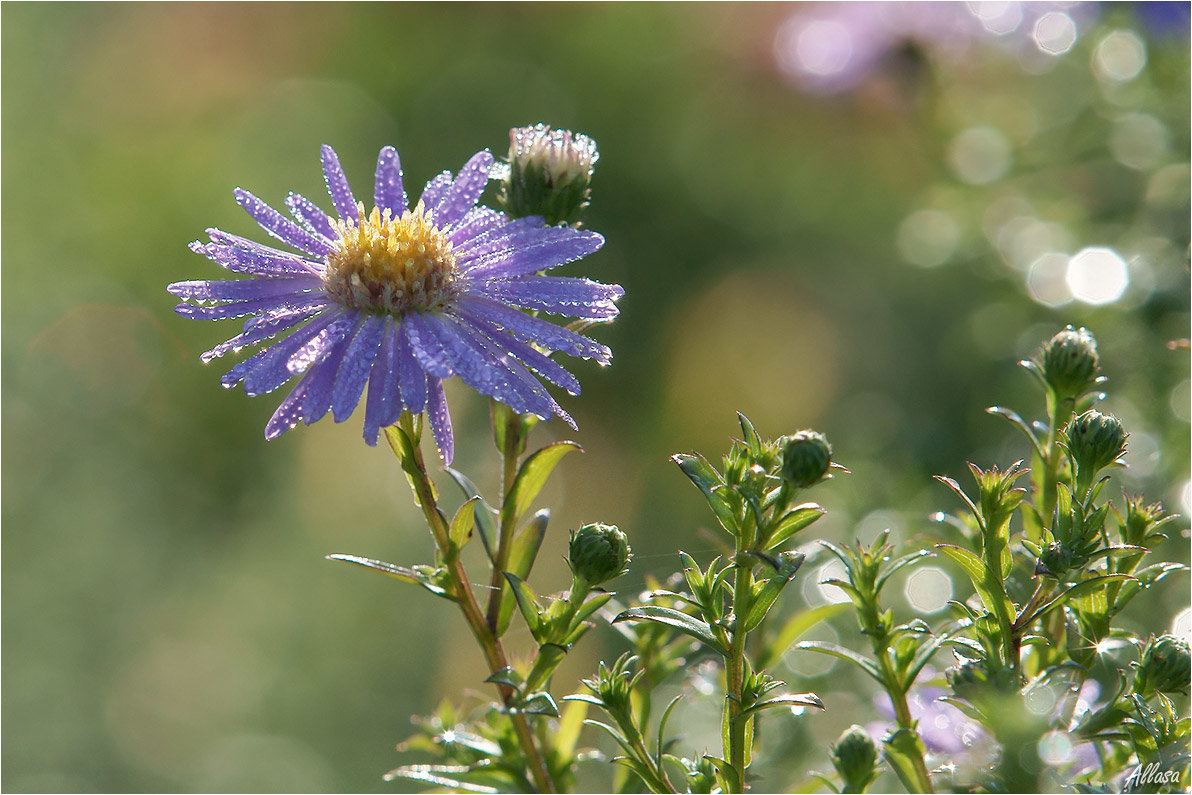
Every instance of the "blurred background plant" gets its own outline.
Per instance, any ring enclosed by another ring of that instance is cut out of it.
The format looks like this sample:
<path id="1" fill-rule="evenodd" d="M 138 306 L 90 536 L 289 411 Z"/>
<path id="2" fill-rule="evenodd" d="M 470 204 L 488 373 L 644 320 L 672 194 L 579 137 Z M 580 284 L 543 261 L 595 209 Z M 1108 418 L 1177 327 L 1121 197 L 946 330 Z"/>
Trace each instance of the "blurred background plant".
<path id="1" fill-rule="evenodd" d="M 581 374 L 586 394 L 569 402 L 586 454 L 567 459 L 545 495 L 555 511 L 542 559 L 565 555 L 569 529 L 597 519 L 625 529 L 635 552 L 634 571 L 614 584 L 628 594 L 673 566 L 676 548 L 710 559 L 716 544 L 689 534 L 709 519 L 667 457 L 676 450 L 720 450 L 739 410 L 775 433 L 814 425 L 855 474 L 821 486 L 817 498 L 833 506 L 814 532 L 842 546 L 889 529 L 904 543 L 934 532 L 926 517 L 941 504 L 933 473 L 959 473 L 964 460 L 1007 466 L 1023 453 L 984 405 L 1030 405 L 1031 379 L 1011 366 L 1066 323 L 1093 328 L 1113 392 L 1105 405 L 1131 432 L 1119 485 L 1189 514 L 1188 335 L 1189 90 L 1187 3 L 1037 4 L 1004 3 L 882 5 L 293 5 L 6 5 L 3 9 L 3 336 L 3 788 L 10 791 L 267 790 L 395 791 L 378 774 L 416 756 L 394 752 L 410 721 L 485 677 L 447 606 L 324 562 L 323 554 L 347 548 L 390 560 L 426 558 L 427 541 L 392 456 L 363 447 L 356 432 L 325 422 L 267 445 L 260 434 L 274 404 L 227 394 L 195 359 L 221 332 L 174 318 L 164 284 L 193 276 L 201 262 L 184 248 L 210 225 L 244 233 L 253 227 L 229 198 L 237 184 L 275 202 L 289 189 L 320 196 L 319 174 L 308 166 L 321 143 L 335 145 L 350 176 L 369 175 L 379 146 L 399 145 L 411 185 L 487 146 L 502 153 L 509 127 L 543 121 L 591 134 L 602 152 L 586 223 L 609 240 L 585 274 L 627 288 L 620 319 L 600 336 L 616 353 L 613 368 Z M 788 786 L 788 770 L 831 769 L 828 745 L 873 709 L 859 680 L 827 656 L 790 653 L 773 664 L 786 680 L 829 704 L 769 736 L 766 788 Z M 968 586 L 931 561 L 892 581 L 882 598 L 898 612 L 933 613 Z M 1185 573 L 1116 620 L 1142 636 L 1190 635 Z M 498 482 L 489 458 L 487 405 L 462 394 L 454 400 L 459 468 Z M 816 605 L 844 601 L 839 560 L 811 557 L 785 599 Z M 592 632 L 560 668 L 559 681 L 576 681 L 629 648 L 615 632 Z M 720 701 L 685 700 L 671 717 L 690 747 L 717 745 Z M 1188 534 L 1170 527 L 1154 559 L 1188 559 Z M 809 638 L 866 649 L 861 635 L 821 626 Z M 559 580 L 535 583 L 540 593 L 566 588 L 566 567 L 552 566 Z M 536 429 L 540 444 L 568 429 L 553 422 Z"/>

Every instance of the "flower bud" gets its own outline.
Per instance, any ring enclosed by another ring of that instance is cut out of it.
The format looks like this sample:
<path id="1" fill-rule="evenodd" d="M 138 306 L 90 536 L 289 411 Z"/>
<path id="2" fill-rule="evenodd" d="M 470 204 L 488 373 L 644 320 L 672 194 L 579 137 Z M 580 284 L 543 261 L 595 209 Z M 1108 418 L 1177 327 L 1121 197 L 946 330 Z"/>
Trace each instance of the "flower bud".
<path id="1" fill-rule="evenodd" d="M 1069 452 L 1078 474 L 1086 483 L 1090 483 L 1097 472 L 1115 462 L 1125 453 L 1127 434 L 1117 417 L 1090 410 L 1073 419 L 1064 431 L 1068 441 Z"/>
<path id="2" fill-rule="evenodd" d="M 1188 693 L 1192 676 L 1192 660 L 1190 656 L 1189 644 L 1184 640 L 1172 635 L 1164 635 L 1157 638 L 1152 638 L 1144 649 L 1141 658 L 1138 677 L 1135 683 L 1135 690 L 1142 695 L 1152 691 L 1168 693 Z"/>
<path id="3" fill-rule="evenodd" d="M 871 737 L 861 726 L 854 724 L 843 733 L 831 749 L 832 762 L 845 784 L 844 792 L 862 792 L 875 778 L 875 766 L 877 759 L 877 749 Z"/>
<path id="4" fill-rule="evenodd" d="M 831 461 L 832 449 L 826 438 L 820 433 L 810 429 L 799 431 L 787 439 L 783 448 L 781 475 L 784 480 L 791 485 L 800 488 L 811 486 L 819 481 L 827 474 Z"/>
<path id="5" fill-rule="evenodd" d="M 565 130 L 556 130 L 543 123 L 510 130 L 509 170 L 497 199 L 505 212 L 515 218 L 536 215 L 542 216 L 547 224 L 575 223 L 588 202 L 594 165 L 599 157 L 595 142 L 588 136 Z"/>
<path id="6" fill-rule="evenodd" d="M 587 525 L 572 533 L 570 541 L 568 563 L 576 579 L 581 580 L 589 586 L 597 586 L 626 572 L 631 552 L 626 535 L 616 526 L 595 523 Z"/>
<path id="7" fill-rule="evenodd" d="M 1096 384 L 1100 371 L 1099 357 L 1095 337 L 1084 328 L 1076 329 L 1069 325 L 1054 336 L 1041 347 L 1038 361 L 1045 379 L 1060 400 L 1078 398 L 1087 392 Z"/>

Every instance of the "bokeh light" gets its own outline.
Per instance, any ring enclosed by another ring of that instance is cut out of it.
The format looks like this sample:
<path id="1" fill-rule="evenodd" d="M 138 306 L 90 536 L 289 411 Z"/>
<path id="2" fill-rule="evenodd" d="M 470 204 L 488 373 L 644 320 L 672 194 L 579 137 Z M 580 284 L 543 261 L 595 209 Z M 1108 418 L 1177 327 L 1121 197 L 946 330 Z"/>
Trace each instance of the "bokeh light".
<path id="1" fill-rule="evenodd" d="M 1102 305 L 1114 302 L 1121 298 L 1129 285 L 1129 271 L 1126 263 L 1118 253 L 1111 249 L 1103 247 L 1088 247 L 1080 251 L 1069 260 L 1066 278 L 1067 285 L 1076 299 L 1092 305 Z"/>
<path id="2" fill-rule="evenodd" d="M 967 129 L 960 133 L 951 143 L 948 150 L 948 161 L 956 176 L 966 182 L 977 185 L 989 184 L 1005 175 L 1011 164 L 1011 146 L 1005 135 L 995 127 L 981 126 Z"/>
<path id="3" fill-rule="evenodd" d="M 1058 11 L 1044 13 L 1036 22 L 1033 30 L 1032 37 L 1040 51 L 1052 55 L 1061 55 L 1069 51 L 1075 43 L 1077 38 L 1077 30 L 1076 25 L 1072 18 L 1066 13 Z"/>
<path id="4" fill-rule="evenodd" d="M 1104 82 L 1117 84 L 1128 82 L 1138 76 L 1146 65 L 1147 56 L 1145 43 L 1134 32 L 1127 30 L 1115 30 L 1106 34 L 1097 44 L 1092 57 L 1092 68 L 1095 75 Z"/>
<path id="5" fill-rule="evenodd" d="M 941 568 L 929 565 L 917 567 L 907 578 L 904 593 L 910 605 L 918 611 L 926 613 L 934 613 L 944 608 L 953 595 L 953 588 L 950 576 Z"/>
<path id="6" fill-rule="evenodd" d="M 938 210 L 927 209 L 917 211 L 908 216 L 899 226 L 897 241 L 899 252 L 907 262 L 922 267 L 930 268 L 946 263 L 953 255 L 960 241 L 962 232 L 951 214 Z"/>

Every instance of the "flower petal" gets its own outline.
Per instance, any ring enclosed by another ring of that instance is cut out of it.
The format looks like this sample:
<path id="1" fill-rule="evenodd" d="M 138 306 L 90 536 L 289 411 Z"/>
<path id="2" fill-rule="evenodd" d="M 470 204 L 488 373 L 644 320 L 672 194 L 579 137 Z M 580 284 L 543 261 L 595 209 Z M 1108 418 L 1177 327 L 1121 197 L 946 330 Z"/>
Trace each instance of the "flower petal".
<path id="1" fill-rule="evenodd" d="M 454 443 L 452 426 L 444 390 L 440 379 L 427 376 L 427 411 L 437 446 L 445 464 L 450 465 L 454 456 Z"/>
<path id="2" fill-rule="evenodd" d="M 286 199 L 286 203 L 292 215 L 311 231 L 324 238 L 329 243 L 338 237 L 329 218 L 324 211 L 307 198 L 298 194 L 290 193 Z"/>
<path id="3" fill-rule="evenodd" d="M 200 359 L 206 363 L 229 352 L 236 352 L 249 345 L 262 341 L 298 324 L 325 309 L 328 304 L 296 308 L 287 306 L 277 308 L 254 318 L 257 322 L 247 325 L 242 333 L 201 354 Z"/>
<path id="4" fill-rule="evenodd" d="M 398 348 L 399 330 L 395 326 L 392 316 L 384 316 L 377 355 L 372 365 L 365 408 L 364 437 L 366 443 L 373 446 L 377 444 L 380 429 L 396 423 L 402 409 L 398 378 Z M 425 390 L 425 374 L 419 371 L 423 389 Z"/>
<path id="5" fill-rule="evenodd" d="M 593 253 L 603 245 L 604 238 L 596 233 L 564 227 L 548 227 L 538 231 L 538 240 L 501 250 L 460 265 L 470 280 L 504 278 L 531 274 L 550 269 Z"/>
<path id="6" fill-rule="evenodd" d="M 462 219 L 475 205 L 486 186 L 489 178 L 489 170 L 493 161 L 493 156 L 487 149 L 473 155 L 461 169 L 449 188 L 444 193 L 440 201 L 431 210 L 432 217 L 438 227 L 446 227 Z"/>
<path id="7" fill-rule="evenodd" d="M 296 249 L 318 257 L 326 256 L 330 249 L 326 243 L 285 216 L 248 191 L 237 188 L 234 192 L 236 200 L 257 222 L 270 235 Z"/>
<path id="8" fill-rule="evenodd" d="M 465 294 L 457 298 L 455 311 L 483 329 L 503 329 L 519 340 L 530 342 L 551 351 L 560 351 L 576 357 L 592 359 L 606 365 L 611 359 L 611 351 L 605 346 L 574 332 L 489 299 Z"/>
<path id="9" fill-rule="evenodd" d="M 310 425 L 323 417 L 331 407 L 334 392 L 347 349 L 351 340 L 351 336 L 359 327 L 359 320 L 341 337 L 335 340 L 324 352 L 322 358 L 310 368 L 316 372 L 302 403 L 302 418 L 305 425 Z"/>
<path id="10" fill-rule="evenodd" d="M 358 404 L 372 367 L 373 362 L 378 352 L 385 316 L 378 314 L 368 314 L 347 347 L 332 396 L 332 411 L 336 422 L 342 422 L 350 416 Z"/>
<path id="11" fill-rule="evenodd" d="M 453 226 L 448 236 L 457 255 L 469 251 L 484 238 L 509 224 L 507 217 L 502 213 L 483 206 L 478 206 L 470 210 L 461 221 Z"/>
<path id="12" fill-rule="evenodd" d="M 264 251 L 223 244 L 204 244 L 197 241 L 190 244 L 191 250 L 209 258 L 229 271 L 248 274 L 262 278 L 281 276 L 303 275 L 316 273 L 311 264 L 296 255 L 272 250 L 261 247 Z"/>
<path id="13" fill-rule="evenodd" d="M 322 287 L 322 281 L 318 276 L 304 275 L 295 277 L 263 279 L 252 279 L 177 282 L 169 285 L 166 290 L 175 296 L 185 299 L 225 301 L 238 301 L 263 298 L 274 298 L 305 293 Z"/>
<path id="14" fill-rule="evenodd" d="M 543 219 L 538 216 L 530 216 L 511 220 L 499 225 L 492 225 L 485 229 L 484 233 L 465 241 L 457 241 L 453 234 L 452 239 L 456 252 L 462 259 L 461 268 L 465 270 L 485 264 L 488 261 L 481 258 L 490 257 L 498 252 L 511 251 L 522 245 L 530 245 L 548 238 L 551 234 L 567 236 L 569 233 L 564 229 L 551 233 L 545 226 Z"/>
<path id="15" fill-rule="evenodd" d="M 397 150 L 391 146 L 385 146 L 380 151 L 376 168 L 374 198 L 375 206 L 384 212 L 387 208 L 395 219 L 406 211 L 408 206 L 406 193 L 403 184 L 403 175 Z"/>
<path id="16" fill-rule="evenodd" d="M 326 184 L 333 203 L 342 220 L 351 225 L 357 223 L 359 212 L 358 207 L 337 155 L 329 145 L 323 145 L 321 149 L 321 158 Z"/>
<path id="17" fill-rule="evenodd" d="M 608 285 L 582 278 L 543 276 L 528 276 L 520 278 L 485 282 L 470 287 L 469 291 L 525 309 L 545 311 L 554 314 L 580 318 L 605 320 L 616 317 L 619 313 L 614 301 L 624 295 L 624 289 L 617 285 Z"/>
<path id="18" fill-rule="evenodd" d="M 265 428 L 265 439 L 268 441 L 276 438 L 286 431 L 295 428 L 301 418 L 301 408 L 303 400 L 309 387 L 315 376 L 315 371 L 309 370 L 275 411 Z"/>
<path id="19" fill-rule="evenodd" d="M 413 351 L 413 346 L 410 341 L 408 324 L 402 323 L 396 352 L 401 399 L 405 409 L 415 414 L 420 412 L 425 408 L 427 399 L 427 374 L 419 363 Z"/>
<path id="20" fill-rule="evenodd" d="M 577 379 L 561 365 L 531 346 L 514 338 L 507 332 L 495 329 L 490 325 L 479 326 L 464 318 L 460 318 L 460 322 L 468 324 L 477 332 L 492 340 L 496 345 L 509 351 L 531 370 L 574 395 L 580 394 L 581 387 Z"/>
<path id="21" fill-rule="evenodd" d="M 328 312 L 314 318 L 311 322 L 279 342 L 260 351 L 251 357 L 233 366 L 221 379 L 221 384 L 226 388 L 230 388 L 246 378 L 249 374 L 283 356 L 287 359 L 297 350 L 337 319 L 338 313 Z"/>
<path id="22" fill-rule="evenodd" d="M 453 181 L 452 173 L 448 171 L 443 171 L 430 180 L 424 188 L 420 198 L 420 201 L 426 209 L 437 206 L 444 194 L 450 187 Z"/>
<path id="23" fill-rule="evenodd" d="M 175 312 L 181 316 L 199 320 L 218 320 L 253 315 L 281 307 L 298 307 L 320 303 L 326 300 L 325 294 L 318 292 L 302 292 L 287 298 L 272 297 L 239 301 L 214 305 L 200 305 L 181 303 L 175 306 Z"/>

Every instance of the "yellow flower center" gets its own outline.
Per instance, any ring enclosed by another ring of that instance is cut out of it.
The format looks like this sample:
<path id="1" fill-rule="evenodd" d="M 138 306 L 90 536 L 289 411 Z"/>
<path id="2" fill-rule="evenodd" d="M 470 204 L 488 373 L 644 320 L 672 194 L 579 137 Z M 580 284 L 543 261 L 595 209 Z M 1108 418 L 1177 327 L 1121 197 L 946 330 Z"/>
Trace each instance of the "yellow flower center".
<path id="1" fill-rule="evenodd" d="M 347 306 L 382 311 L 397 315 L 413 311 L 423 312 L 437 309 L 454 295 L 456 257 L 446 233 L 428 218 L 420 202 L 416 208 L 393 219 L 389 210 L 382 212 L 375 208 L 366 216 L 363 204 L 358 204 L 359 217 L 353 225 L 337 218 L 332 223 L 338 235 L 327 258 L 327 268 L 323 277 L 328 293 Z"/>

